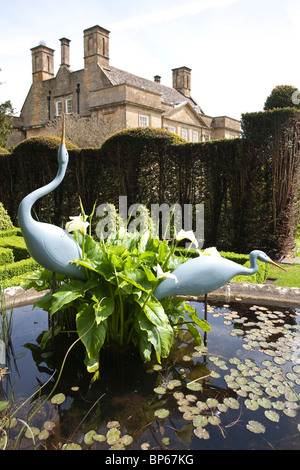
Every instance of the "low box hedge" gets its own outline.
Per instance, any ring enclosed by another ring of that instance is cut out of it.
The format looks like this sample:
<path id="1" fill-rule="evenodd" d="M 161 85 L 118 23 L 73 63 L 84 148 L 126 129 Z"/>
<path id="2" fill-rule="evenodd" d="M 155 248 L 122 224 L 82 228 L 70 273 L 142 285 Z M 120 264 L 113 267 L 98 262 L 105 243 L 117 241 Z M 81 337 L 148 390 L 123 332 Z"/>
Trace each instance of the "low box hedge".
<path id="1" fill-rule="evenodd" d="M 39 267 L 38 263 L 32 258 L 27 258 L 29 259 L 24 259 L 20 261 L 8 264 L 4 266 L 0 266 L 0 279 L 1 281 L 5 281 L 6 279 L 10 279 L 14 277 L 19 276 L 26 273 L 31 272 L 35 270 Z"/>
<path id="2" fill-rule="evenodd" d="M 14 235 L 15 236 L 4 237 L 0 238 L 0 247 L 5 248 L 9 248 L 13 251 L 14 259 L 16 262 L 29 257 L 29 254 L 24 240 L 22 237 Z"/>
<path id="3" fill-rule="evenodd" d="M 0 230 L 0 238 L 16 236 L 22 237 L 22 233 L 20 228 L 16 227 L 13 228 L 5 230 Z"/>
<path id="4" fill-rule="evenodd" d="M 13 250 L 9 248 L 6 248 L 0 247 L 0 266 L 3 265 L 9 264 L 14 262 L 14 259 Z"/>

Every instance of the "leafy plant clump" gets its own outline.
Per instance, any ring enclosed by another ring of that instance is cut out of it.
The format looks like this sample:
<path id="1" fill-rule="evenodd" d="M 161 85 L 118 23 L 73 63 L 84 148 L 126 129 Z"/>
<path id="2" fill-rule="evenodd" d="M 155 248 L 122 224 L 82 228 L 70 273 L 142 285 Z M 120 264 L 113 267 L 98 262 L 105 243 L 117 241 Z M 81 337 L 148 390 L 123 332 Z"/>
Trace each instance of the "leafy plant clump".
<path id="1" fill-rule="evenodd" d="M 207 321 L 199 319 L 195 309 L 181 298 L 167 298 L 160 301 L 153 294 L 161 279 L 169 276 L 172 270 L 187 259 L 185 254 L 175 254 L 176 242 L 170 244 L 165 240 L 161 240 L 152 237 L 149 231 L 128 233 L 122 228 L 103 241 L 95 241 L 90 235 L 76 229 L 74 235 L 82 249 L 82 258 L 74 261 L 85 269 L 87 281 L 65 279 L 55 293 L 49 292 L 34 305 L 46 309 L 53 316 L 68 309 L 75 319 L 77 332 L 86 350 L 85 364 L 89 372 L 99 375 L 99 353 L 105 343 L 115 343 L 123 347 L 130 345 L 137 347 L 143 360 L 149 361 L 154 350 L 158 362 L 169 355 L 176 332 L 185 325 L 197 341 L 201 344 L 201 336 L 197 327 L 206 331 L 210 329 Z M 52 274 L 44 270 L 33 274 L 25 288 L 35 287 L 38 291 L 44 289 Z M 54 332 L 60 332 L 58 324 Z M 49 332 L 45 334 L 50 337 Z"/>

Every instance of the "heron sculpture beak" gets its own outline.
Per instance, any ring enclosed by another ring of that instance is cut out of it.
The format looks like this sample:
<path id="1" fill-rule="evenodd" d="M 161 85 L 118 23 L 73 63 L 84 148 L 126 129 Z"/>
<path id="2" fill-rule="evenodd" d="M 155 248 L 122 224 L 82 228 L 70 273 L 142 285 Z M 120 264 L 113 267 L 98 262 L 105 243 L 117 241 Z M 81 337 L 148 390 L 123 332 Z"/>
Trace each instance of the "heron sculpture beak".
<path id="1" fill-rule="evenodd" d="M 282 270 L 286 271 L 288 270 L 284 268 L 278 264 L 271 260 L 270 259 L 270 264 L 271 264 L 277 267 L 278 268 L 282 269 Z"/>
<path id="2" fill-rule="evenodd" d="M 65 144 L 65 114 L 63 114 L 62 130 L 62 134 L 61 143 L 64 144 Z"/>

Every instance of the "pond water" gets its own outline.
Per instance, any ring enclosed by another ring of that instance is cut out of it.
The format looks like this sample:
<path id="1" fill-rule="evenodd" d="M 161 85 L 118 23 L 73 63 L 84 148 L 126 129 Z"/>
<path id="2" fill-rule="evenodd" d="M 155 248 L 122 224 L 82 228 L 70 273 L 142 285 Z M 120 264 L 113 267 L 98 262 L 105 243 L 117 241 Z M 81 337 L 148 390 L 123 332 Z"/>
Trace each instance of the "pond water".
<path id="1" fill-rule="evenodd" d="M 99 380 L 93 383 L 83 364 L 83 349 L 79 342 L 68 353 L 59 381 L 57 380 L 65 354 L 74 340 L 67 333 L 55 338 L 55 352 L 41 348 L 41 333 L 48 329 L 48 313 L 30 306 L 13 309 L 12 343 L 7 355 L 7 371 L 2 364 L 2 379 L 0 383 L 0 401 L 10 401 L 10 406 L 0 413 L 0 448 L 13 449 L 58 449 L 74 447 L 80 449 L 181 450 L 300 449 L 300 308 L 246 304 L 242 302 L 227 304 L 209 301 L 208 317 L 211 331 L 204 335 L 201 347 L 184 331 L 180 331 L 180 337 L 170 356 L 159 365 L 155 362 L 145 364 L 131 351 L 120 352 L 108 346 L 101 354 L 101 375 Z M 191 302 L 203 319 L 203 303 Z M 3 428 L 3 421 L 10 417 Z"/>

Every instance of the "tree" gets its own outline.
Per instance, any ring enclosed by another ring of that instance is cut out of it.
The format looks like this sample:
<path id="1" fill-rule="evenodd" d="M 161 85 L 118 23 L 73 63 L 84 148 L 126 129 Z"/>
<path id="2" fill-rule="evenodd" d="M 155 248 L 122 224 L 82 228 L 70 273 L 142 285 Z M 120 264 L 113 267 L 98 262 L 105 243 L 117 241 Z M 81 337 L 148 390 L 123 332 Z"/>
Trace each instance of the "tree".
<path id="1" fill-rule="evenodd" d="M 14 110 L 10 101 L 6 101 L 6 102 L 0 104 L 0 147 L 7 148 L 8 140 L 10 134 L 11 134 L 13 126 L 13 116 Z"/>
<path id="2" fill-rule="evenodd" d="M 292 107 L 300 109 L 300 93 L 298 89 L 293 86 L 287 85 L 279 85 L 273 89 L 271 93 L 267 98 L 264 107 L 265 111 L 274 109 L 275 108 L 290 108 Z"/>

